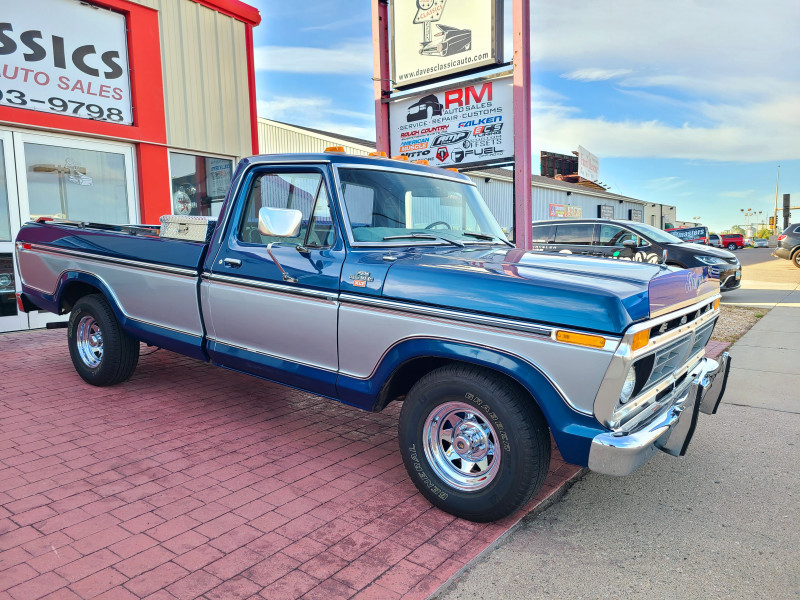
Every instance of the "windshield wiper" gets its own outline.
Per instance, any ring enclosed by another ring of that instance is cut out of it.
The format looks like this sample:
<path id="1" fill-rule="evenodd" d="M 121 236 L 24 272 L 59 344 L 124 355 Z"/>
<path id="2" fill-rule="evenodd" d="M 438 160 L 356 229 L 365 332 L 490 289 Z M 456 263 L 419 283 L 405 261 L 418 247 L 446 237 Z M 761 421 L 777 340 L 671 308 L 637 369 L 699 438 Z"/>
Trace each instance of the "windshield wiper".
<path id="1" fill-rule="evenodd" d="M 488 234 L 469 232 L 462 232 L 462 235 L 471 237 L 483 240 L 492 241 L 499 241 L 511 247 L 516 247 L 510 241 Z"/>
<path id="2" fill-rule="evenodd" d="M 382 237 L 383 241 L 399 239 L 406 239 L 411 238 L 416 239 L 441 240 L 456 246 L 464 248 L 465 244 L 462 243 L 438 234 L 409 233 L 411 234 L 406 234 Z"/>

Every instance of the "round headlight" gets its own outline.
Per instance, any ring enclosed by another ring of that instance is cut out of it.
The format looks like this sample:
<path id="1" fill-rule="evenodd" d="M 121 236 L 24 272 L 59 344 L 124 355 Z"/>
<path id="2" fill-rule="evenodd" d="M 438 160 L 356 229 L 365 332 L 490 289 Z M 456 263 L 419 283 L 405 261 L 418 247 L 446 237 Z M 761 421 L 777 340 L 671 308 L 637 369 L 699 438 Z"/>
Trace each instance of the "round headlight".
<path id="1" fill-rule="evenodd" d="M 623 404 L 630 400 L 635 388 L 636 382 L 636 375 L 635 368 L 631 367 L 628 372 L 624 382 L 620 396 L 620 402 Z"/>

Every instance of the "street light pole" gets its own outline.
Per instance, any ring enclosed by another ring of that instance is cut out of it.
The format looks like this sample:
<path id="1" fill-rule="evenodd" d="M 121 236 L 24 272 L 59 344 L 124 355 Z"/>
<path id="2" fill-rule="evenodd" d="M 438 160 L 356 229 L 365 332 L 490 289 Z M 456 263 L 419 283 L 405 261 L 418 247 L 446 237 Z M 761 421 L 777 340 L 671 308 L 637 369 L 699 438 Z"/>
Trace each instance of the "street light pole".
<path id="1" fill-rule="evenodd" d="M 773 229 L 772 233 L 776 234 L 778 230 L 777 214 L 778 206 L 778 201 L 779 179 L 780 165 L 778 165 L 777 170 L 776 185 L 774 214 Z"/>

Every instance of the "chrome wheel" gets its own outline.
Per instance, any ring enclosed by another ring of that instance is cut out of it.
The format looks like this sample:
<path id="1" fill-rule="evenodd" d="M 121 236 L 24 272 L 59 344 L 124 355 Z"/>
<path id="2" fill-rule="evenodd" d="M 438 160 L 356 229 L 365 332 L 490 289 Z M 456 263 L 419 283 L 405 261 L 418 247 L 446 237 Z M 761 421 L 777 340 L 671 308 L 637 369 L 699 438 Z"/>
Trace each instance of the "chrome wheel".
<path id="1" fill-rule="evenodd" d="M 77 349 L 82 362 L 87 366 L 91 368 L 96 368 L 100 365 L 103 355 L 103 338 L 101 329 L 95 319 L 91 316 L 86 315 L 78 322 L 76 337 Z"/>
<path id="2" fill-rule="evenodd" d="M 437 475 L 450 486 L 460 490 L 472 492 L 481 490 L 490 484 L 498 472 L 501 456 L 497 434 L 487 418 L 472 406 L 461 402 L 450 402 L 437 406 L 428 416 L 423 427 L 423 442 L 425 454 L 429 463 Z"/>

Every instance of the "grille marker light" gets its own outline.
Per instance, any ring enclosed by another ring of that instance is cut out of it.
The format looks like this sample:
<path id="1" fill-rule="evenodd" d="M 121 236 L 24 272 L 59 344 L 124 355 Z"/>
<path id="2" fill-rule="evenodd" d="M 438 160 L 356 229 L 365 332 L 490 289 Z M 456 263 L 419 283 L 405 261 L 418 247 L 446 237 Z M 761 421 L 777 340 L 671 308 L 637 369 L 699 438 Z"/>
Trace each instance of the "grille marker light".
<path id="1" fill-rule="evenodd" d="M 603 348 L 606 342 L 605 338 L 600 336 L 576 333 L 558 330 L 555 335 L 556 340 L 560 342 L 583 346 L 595 348 Z"/>
<path id="2" fill-rule="evenodd" d="M 632 351 L 638 350 L 644 347 L 649 343 L 650 333 L 650 329 L 646 329 L 641 331 L 634 334 L 631 344 Z"/>
<path id="3" fill-rule="evenodd" d="M 714 301 L 714 310 L 718 310 L 720 306 L 720 300 L 719 298 Z"/>

